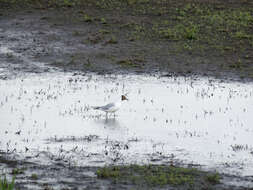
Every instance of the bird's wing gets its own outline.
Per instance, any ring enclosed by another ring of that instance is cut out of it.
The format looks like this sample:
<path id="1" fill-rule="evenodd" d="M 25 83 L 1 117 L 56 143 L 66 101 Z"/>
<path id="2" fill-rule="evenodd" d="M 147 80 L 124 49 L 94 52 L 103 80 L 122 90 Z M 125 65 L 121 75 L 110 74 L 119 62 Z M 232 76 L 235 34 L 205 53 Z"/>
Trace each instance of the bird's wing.
<path id="1" fill-rule="evenodd" d="M 110 109 L 110 108 L 115 106 L 115 103 L 110 103 L 106 105 L 100 107 L 99 109 L 106 110 Z"/>
<path id="2" fill-rule="evenodd" d="M 91 108 L 96 109 L 100 109 L 100 106 L 91 106 Z"/>

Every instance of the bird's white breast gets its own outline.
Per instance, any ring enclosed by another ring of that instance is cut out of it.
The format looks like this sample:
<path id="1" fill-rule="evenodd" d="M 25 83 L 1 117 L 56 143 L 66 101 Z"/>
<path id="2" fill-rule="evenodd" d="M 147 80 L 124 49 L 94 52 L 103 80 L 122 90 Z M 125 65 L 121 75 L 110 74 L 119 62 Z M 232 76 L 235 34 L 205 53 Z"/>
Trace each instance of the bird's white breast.
<path id="1" fill-rule="evenodd" d="M 115 112 L 120 108 L 121 104 L 121 102 L 117 102 L 115 103 L 114 104 L 114 105 L 108 109 L 108 112 Z"/>

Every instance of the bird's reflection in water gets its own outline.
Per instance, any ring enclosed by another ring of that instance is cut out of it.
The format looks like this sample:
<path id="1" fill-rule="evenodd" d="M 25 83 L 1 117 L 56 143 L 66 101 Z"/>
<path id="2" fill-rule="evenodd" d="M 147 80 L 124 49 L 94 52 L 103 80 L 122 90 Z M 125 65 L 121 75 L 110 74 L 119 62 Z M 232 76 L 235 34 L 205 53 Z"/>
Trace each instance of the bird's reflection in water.
<path id="1" fill-rule="evenodd" d="M 119 128 L 118 129 L 122 127 L 119 121 L 115 118 L 106 118 L 104 119 L 99 119 L 95 120 L 96 123 L 101 124 L 108 128 L 115 129 Z"/>

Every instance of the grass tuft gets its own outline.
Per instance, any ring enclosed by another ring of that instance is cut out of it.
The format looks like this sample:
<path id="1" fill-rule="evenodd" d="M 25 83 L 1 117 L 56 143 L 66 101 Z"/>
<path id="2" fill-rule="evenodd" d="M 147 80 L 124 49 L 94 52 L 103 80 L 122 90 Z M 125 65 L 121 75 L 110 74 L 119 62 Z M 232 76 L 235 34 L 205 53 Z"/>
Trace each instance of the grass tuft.
<path id="1" fill-rule="evenodd" d="M 5 175 L 3 178 L 0 178 L 0 190 L 14 190 L 15 182 L 15 177 L 13 177 L 11 182 L 8 182 Z"/>
<path id="2" fill-rule="evenodd" d="M 219 184 L 220 182 L 221 177 L 220 176 L 218 173 L 214 173 L 216 174 L 211 174 L 206 176 L 206 180 L 212 184 Z"/>
<path id="3" fill-rule="evenodd" d="M 142 166 L 138 165 L 131 165 L 129 166 L 119 166 L 105 167 L 97 170 L 97 174 L 98 178 L 105 179 L 111 179 L 115 182 L 133 183 L 138 185 L 159 186 L 163 186 L 169 184 L 174 186 L 188 184 L 194 184 L 194 176 L 198 170 L 191 168 L 181 168 L 169 166 L 164 166 L 146 165 Z"/>

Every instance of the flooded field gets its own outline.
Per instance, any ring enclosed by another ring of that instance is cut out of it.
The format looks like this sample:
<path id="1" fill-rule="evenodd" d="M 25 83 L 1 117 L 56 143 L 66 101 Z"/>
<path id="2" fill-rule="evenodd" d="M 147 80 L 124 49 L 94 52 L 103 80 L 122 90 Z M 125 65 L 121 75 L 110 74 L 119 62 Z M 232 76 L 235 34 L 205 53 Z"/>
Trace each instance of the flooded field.
<path id="1" fill-rule="evenodd" d="M 216 169 L 222 172 L 244 176 L 253 175 L 253 143 L 252 139 L 253 131 L 252 125 L 253 121 L 253 87 L 252 83 L 245 84 L 224 82 L 206 78 L 197 79 L 184 77 L 161 77 L 146 75 L 96 75 L 91 73 L 83 75 L 57 72 L 45 74 L 26 74 L 13 79 L 0 80 L 0 121 L 1 125 L 0 132 L 0 150 L 15 158 L 44 164 L 61 163 L 65 165 L 84 166 L 102 166 L 106 164 L 139 163 L 169 164 L 173 162 L 178 162 L 182 164 L 199 164 L 208 169 Z M 99 106 L 119 100 L 122 94 L 127 94 L 129 101 L 124 101 L 120 110 L 116 112 L 116 116 L 110 115 L 107 119 L 104 112 L 92 109 L 92 106 Z"/>
<path id="2" fill-rule="evenodd" d="M 253 107 L 252 20 L 252 3 L 248 0 L 234 0 L 227 2 L 216 0 L 211 2 L 195 1 L 107 1 L 35 1 L 12 1 L 0 0 L 0 183 L 5 174 L 9 183 L 15 175 L 15 188 L 21 190 L 78 189 L 187 189 L 242 190 L 253 188 L 253 116 Z M 120 100 L 121 95 L 126 95 L 129 100 L 123 102 L 119 111 L 107 117 L 105 113 L 93 108 Z M 120 183 L 119 170 L 128 175 Z M 137 183 L 136 176 L 141 180 Z"/>

